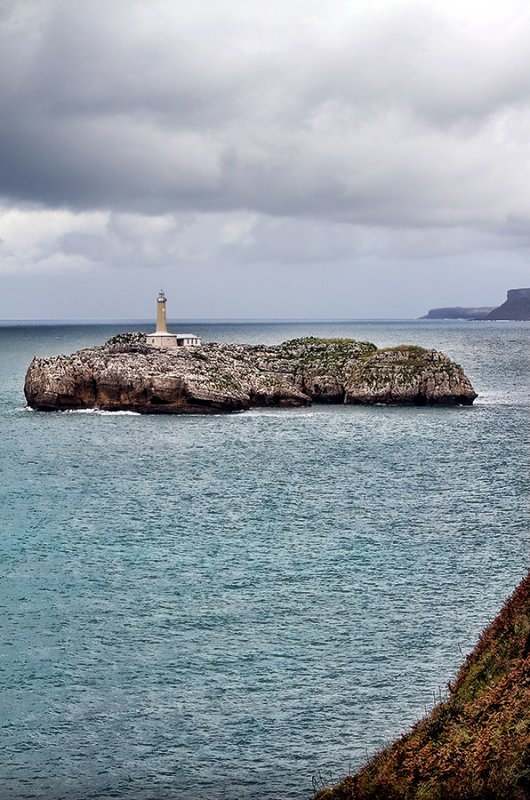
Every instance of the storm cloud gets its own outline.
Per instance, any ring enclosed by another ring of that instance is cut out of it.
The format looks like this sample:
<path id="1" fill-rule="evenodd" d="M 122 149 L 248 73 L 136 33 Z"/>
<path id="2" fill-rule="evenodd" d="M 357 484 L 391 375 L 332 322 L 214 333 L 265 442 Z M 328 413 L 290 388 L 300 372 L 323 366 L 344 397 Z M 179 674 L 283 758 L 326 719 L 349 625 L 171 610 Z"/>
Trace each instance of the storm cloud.
<path id="1" fill-rule="evenodd" d="M 461 284 L 450 282 L 442 300 L 476 304 L 501 301 L 507 286 L 523 284 L 530 232 L 529 130 L 530 120 L 530 15 L 525 2 L 331 2 L 260 0 L 185 3 L 172 0 L 109 0 L 86 3 L 75 0 L 14 1 L 1 3 L 0 90 L 0 274 L 9 275 L 56 273 L 74 275 L 93 270 L 149 270 L 170 280 L 170 266 L 197 265 L 204 271 L 238 266 L 253 271 L 272 264 L 295 269 L 317 263 L 346 276 L 394 268 L 406 283 L 422 260 L 427 276 L 444 264 L 451 275 L 456 258 L 470 270 Z M 321 315 L 333 316 L 333 302 Z M 416 303 L 429 302 L 425 291 Z"/>

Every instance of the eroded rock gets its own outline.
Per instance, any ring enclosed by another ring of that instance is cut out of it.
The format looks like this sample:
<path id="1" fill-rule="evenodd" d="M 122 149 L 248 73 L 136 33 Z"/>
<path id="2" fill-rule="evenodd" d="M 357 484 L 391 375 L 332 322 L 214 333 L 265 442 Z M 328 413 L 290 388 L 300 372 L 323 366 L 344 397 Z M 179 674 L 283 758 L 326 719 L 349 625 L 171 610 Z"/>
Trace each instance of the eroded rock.
<path id="1" fill-rule="evenodd" d="M 102 346 L 83 350 L 68 356 L 34 359 L 27 370 L 24 390 L 28 405 L 37 410 L 81 409 L 132 410 L 142 413 L 211 413 L 239 411 L 258 406 L 300 406 L 318 403 L 449 405 L 471 405 L 477 395 L 461 368 L 442 353 L 417 347 L 403 346 L 378 350 L 374 344 L 347 339 L 320 339 L 312 337 L 291 340 L 279 345 L 206 344 L 199 348 L 158 349 L 147 345 L 143 334 L 120 334 Z"/>

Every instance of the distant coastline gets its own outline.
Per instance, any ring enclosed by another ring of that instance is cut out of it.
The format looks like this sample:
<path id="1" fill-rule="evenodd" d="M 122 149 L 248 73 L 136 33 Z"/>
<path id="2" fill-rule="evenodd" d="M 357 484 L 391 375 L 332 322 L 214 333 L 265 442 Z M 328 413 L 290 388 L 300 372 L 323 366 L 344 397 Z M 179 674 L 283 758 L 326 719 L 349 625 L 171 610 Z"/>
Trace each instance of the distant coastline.
<path id="1" fill-rule="evenodd" d="M 530 321 L 530 288 L 508 289 L 506 301 L 497 307 L 463 307 L 459 306 L 434 308 L 429 310 L 427 314 L 419 319 L 427 320 L 438 319 L 487 320 Z"/>
<path id="2" fill-rule="evenodd" d="M 420 318 L 423 320 L 448 320 L 452 319 L 459 320 L 477 320 L 486 319 L 494 309 L 493 307 L 481 307 L 477 308 L 469 307 L 458 307 L 443 307 L 430 309 L 426 315 Z"/>

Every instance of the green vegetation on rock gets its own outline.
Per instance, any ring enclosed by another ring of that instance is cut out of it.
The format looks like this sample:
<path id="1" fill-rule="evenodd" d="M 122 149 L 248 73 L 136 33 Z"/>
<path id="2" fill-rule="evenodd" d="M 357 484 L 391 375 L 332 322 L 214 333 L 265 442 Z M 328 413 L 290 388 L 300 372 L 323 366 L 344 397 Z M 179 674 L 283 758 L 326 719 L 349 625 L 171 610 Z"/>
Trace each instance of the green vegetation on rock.
<path id="1" fill-rule="evenodd" d="M 255 406 L 302 406 L 312 403 L 470 405 L 477 395 L 462 370 L 441 353 L 411 346 L 378 350 L 374 344 L 347 339 L 298 338 L 276 345 L 208 344 L 198 347 L 156 348 L 146 343 L 145 334 L 125 333 L 113 337 L 104 345 L 53 359 L 35 359 L 26 374 L 25 390 L 28 404 L 36 409 L 76 408 L 129 409 L 147 413 L 200 413 L 243 410 Z"/>
<path id="2" fill-rule="evenodd" d="M 113 336 L 102 346 L 107 349 L 115 347 L 131 346 L 142 345 L 146 345 L 146 334 L 142 332 L 123 332 L 125 333 L 120 333 Z"/>

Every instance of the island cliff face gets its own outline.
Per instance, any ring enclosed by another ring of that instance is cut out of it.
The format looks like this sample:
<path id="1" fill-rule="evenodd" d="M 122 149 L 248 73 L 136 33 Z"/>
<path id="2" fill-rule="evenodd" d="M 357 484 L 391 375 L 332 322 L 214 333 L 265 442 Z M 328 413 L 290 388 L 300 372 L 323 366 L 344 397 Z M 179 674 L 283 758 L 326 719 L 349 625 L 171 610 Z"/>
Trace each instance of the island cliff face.
<path id="1" fill-rule="evenodd" d="M 206 344 L 201 347 L 161 350 L 145 344 L 145 334 L 121 334 L 99 347 L 82 350 L 70 356 L 34 359 L 27 370 L 24 390 L 28 405 L 36 410 L 86 409 L 130 410 L 142 413 L 207 413 L 239 411 L 259 406 L 301 406 L 317 403 L 440 405 L 471 405 L 477 395 L 461 368 L 442 353 L 412 346 L 377 349 L 374 344 L 346 339 L 297 338 L 279 345 Z"/>
<path id="2" fill-rule="evenodd" d="M 407 734 L 374 758 L 355 775 L 350 776 L 337 786 L 321 790 L 314 798 L 320 800 L 524 800 L 530 797 L 530 574 L 522 582 L 491 625 L 483 633 L 475 649 L 466 660 L 454 683 L 449 685 L 449 699 L 437 706 Z"/>

